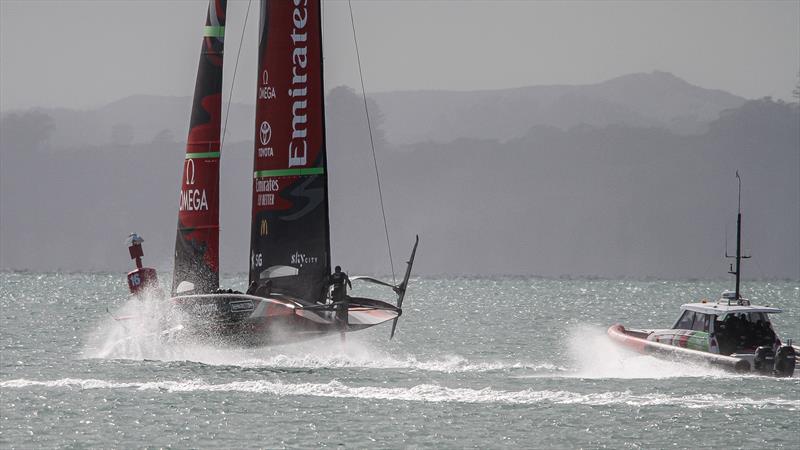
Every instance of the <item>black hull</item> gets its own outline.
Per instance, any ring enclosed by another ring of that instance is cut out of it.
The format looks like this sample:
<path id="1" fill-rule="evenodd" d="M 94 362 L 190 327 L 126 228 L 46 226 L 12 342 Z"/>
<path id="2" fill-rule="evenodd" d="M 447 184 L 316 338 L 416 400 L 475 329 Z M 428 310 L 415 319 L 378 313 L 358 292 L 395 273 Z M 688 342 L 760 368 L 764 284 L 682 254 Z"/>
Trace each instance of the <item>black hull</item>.
<path id="1" fill-rule="evenodd" d="M 197 342 L 245 347 L 258 347 L 299 342 L 336 334 L 359 331 L 399 317 L 401 310 L 393 305 L 377 300 L 355 297 L 349 298 L 346 324 L 337 317 L 336 305 L 309 304 L 287 297 L 278 295 L 263 297 L 244 294 L 207 294 L 178 296 L 169 299 L 173 305 L 166 329 L 171 331 L 164 334 L 170 339 L 177 341 Z"/>

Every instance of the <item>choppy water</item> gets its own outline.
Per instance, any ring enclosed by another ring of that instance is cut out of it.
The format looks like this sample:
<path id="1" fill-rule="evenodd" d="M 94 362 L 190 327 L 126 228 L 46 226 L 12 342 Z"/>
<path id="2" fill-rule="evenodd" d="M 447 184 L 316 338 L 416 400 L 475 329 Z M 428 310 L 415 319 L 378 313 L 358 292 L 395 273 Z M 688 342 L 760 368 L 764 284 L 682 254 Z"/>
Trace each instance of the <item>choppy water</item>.
<path id="1" fill-rule="evenodd" d="M 674 320 L 680 303 L 717 297 L 730 283 L 593 280 L 562 280 L 527 278 L 469 279 L 414 279 L 395 341 L 388 342 L 389 325 L 349 335 L 345 345 L 336 337 L 288 346 L 246 350 L 185 345 L 167 346 L 148 336 L 157 306 L 129 301 L 123 275 L 1 273 L 0 288 L 0 447 L 221 447 L 225 448 L 346 446 L 351 447 L 512 447 L 561 448 L 697 447 L 796 448 L 800 439 L 800 379 L 736 376 L 708 367 L 663 361 L 614 348 L 604 335 L 607 326 L 616 322 L 645 327 L 667 326 Z M 800 287 L 795 283 L 747 282 L 745 292 L 755 301 L 788 310 L 773 321 L 780 336 L 800 339 Z M 108 305 L 114 314 L 137 314 L 144 318 L 117 323 L 105 310 Z M 244 278 L 227 278 L 226 286 L 245 288 Z"/>

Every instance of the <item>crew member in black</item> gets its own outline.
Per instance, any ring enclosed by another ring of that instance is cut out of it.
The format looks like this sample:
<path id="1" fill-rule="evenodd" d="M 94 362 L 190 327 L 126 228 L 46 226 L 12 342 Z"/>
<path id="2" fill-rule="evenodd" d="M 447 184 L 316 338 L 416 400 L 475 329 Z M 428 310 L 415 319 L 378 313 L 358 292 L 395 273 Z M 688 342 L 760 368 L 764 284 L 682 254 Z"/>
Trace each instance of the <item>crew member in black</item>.
<path id="1" fill-rule="evenodd" d="M 253 281 L 248 287 L 247 291 L 246 289 L 246 294 L 249 295 L 254 295 L 258 287 L 258 283 L 255 281 Z"/>
<path id="2" fill-rule="evenodd" d="M 269 279 L 260 285 L 255 281 L 250 284 L 245 294 L 258 296 L 263 297 L 268 297 L 271 293 L 272 285 L 272 281 L 273 280 Z"/>
<path id="3" fill-rule="evenodd" d="M 352 288 L 352 285 L 346 273 L 342 272 L 340 266 L 335 266 L 335 272 L 329 276 L 329 284 L 333 287 L 332 296 L 333 302 L 338 304 L 336 307 L 336 318 L 343 326 L 347 325 L 348 306 L 347 304 L 346 285 Z"/>

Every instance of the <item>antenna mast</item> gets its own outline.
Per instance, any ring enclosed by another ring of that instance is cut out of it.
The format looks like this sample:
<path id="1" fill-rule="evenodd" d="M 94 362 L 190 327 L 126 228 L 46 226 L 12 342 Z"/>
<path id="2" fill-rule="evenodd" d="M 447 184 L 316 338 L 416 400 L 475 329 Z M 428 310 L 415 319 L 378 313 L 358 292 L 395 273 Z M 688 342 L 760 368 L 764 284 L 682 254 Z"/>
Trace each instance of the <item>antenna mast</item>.
<path id="1" fill-rule="evenodd" d="M 738 183 L 738 197 L 737 220 L 736 255 L 728 255 L 726 249 L 726 257 L 731 258 L 735 258 L 735 272 L 732 266 L 729 274 L 735 275 L 735 299 L 738 303 L 741 299 L 740 290 L 741 268 L 741 259 L 746 259 L 751 257 L 749 256 L 743 256 L 741 252 L 741 216 L 742 218 L 741 209 L 741 179 L 738 170 L 736 172 L 736 176 Z"/>

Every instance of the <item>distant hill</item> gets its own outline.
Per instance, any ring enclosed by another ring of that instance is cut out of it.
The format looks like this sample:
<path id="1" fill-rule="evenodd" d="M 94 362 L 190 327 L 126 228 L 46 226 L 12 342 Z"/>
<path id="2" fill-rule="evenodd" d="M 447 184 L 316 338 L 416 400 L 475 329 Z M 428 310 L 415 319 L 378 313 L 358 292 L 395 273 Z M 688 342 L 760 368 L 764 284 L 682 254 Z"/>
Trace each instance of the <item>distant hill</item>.
<path id="1" fill-rule="evenodd" d="M 420 259 L 427 265 L 456 274 L 500 273 L 557 275 L 566 274 L 671 278 L 699 278 L 724 277 L 728 262 L 724 257 L 726 236 L 729 251 L 735 247 L 736 213 L 736 170 L 742 174 L 743 240 L 744 250 L 754 258 L 745 263 L 746 276 L 800 279 L 800 106 L 757 99 L 725 113 L 702 134 L 683 136 L 662 129 L 621 126 L 577 127 L 567 130 L 544 126 L 535 127 L 522 138 L 501 142 L 484 139 L 462 139 L 445 143 L 415 144 L 384 159 L 384 166 L 392 169 L 383 177 L 384 197 L 396 212 L 395 234 L 404 235 L 417 231 L 426 238 Z"/>
<path id="2" fill-rule="evenodd" d="M 665 129 L 625 125 L 557 127 L 538 124 L 514 139 L 461 138 L 446 142 L 395 146 L 384 140 L 379 108 L 374 104 L 375 139 L 396 266 L 400 267 L 415 233 L 421 235 L 417 274 L 513 274 L 704 278 L 725 277 L 724 239 L 735 231 L 736 192 L 735 171 L 743 173 L 744 249 L 755 257 L 746 264 L 746 277 L 800 278 L 800 106 L 758 99 L 724 112 L 700 134 L 681 135 Z M 0 268 L 43 270 L 104 270 L 121 272 L 132 267 L 122 240 L 134 230 L 146 238 L 146 262 L 162 270 L 171 270 L 183 144 L 165 139 L 129 144 L 85 145 L 67 148 L 52 137 L 57 121 L 40 110 L 5 115 L 0 122 Z M 328 145 L 333 259 L 353 273 L 388 273 L 386 250 L 372 158 L 360 99 L 354 91 L 338 87 L 328 97 Z M 223 151 L 221 186 L 221 265 L 224 271 L 246 271 L 251 198 L 252 146 L 248 141 L 229 141 Z"/>
<path id="3" fill-rule="evenodd" d="M 616 125 L 663 128 L 680 134 L 704 133 L 709 122 L 717 119 L 721 111 L 741 106 L 746 100 L 723 91 L 699 88 L 669 73 L 654 72 L 649 74 L 630 74 L 597 84 L 570 86 L 538 86 L 498 90 L 467 92 L 445 91 L 399 91 L 371 95 L 384 119 L 384 130 L 388 143 L 403 145 L 429 141 L 446 142 L 461 138 L 508 140 L 524 136 L 531 127 L 545 125 L 566 129 L 583 125 L 599 126 Z M 188 115 L 192 98 L 138 95 L 121 99 L 97 109 L 87 110 L 52 109 L 42 108 L 37 110 L 52 117 L 54 125 L 51 136 L 54 146 L 69 147 L 88 145 L 126 145 L 169 141 L 184 142 L 188 128 Z M 231 142 L 251 140 L 253 135 L 254 104 L 231 103 L 226 138 Z"/>
<path id="4" fill-rule="evenodd" d="M 761 99 L 724 109 L 725 104 L 743 101 L 728 94 L 694 87 L 668 74 L 631 75 L 587 87 L 551 87 L 476 93 L 438 93 L 441 103 L 420 95 L 416 115 L 393 116 L 378 105 L 383 97 L 413 105 L 415 93 L 371 98 L 373 131 L 396 267 L 400 267 L 415 233 L 421 236 L 417 274 L 513 274 L 704 278 L 725 276 L 724 239 L 735 231 L 735 170 L 742 172 L 745 250 L 755 256 L 746 267 L 746 277 L 800 278 L 800 105 Z M 133 230 L 146 237 L 146 262 L 162 270 L 171 270 L 180 177 L 189 108 L 189 98 L 134 96 L 92 111 L 38 109 L 5 113 L 0 118 L 0 269 L 63 270 L 100 270 L 120 272 L 132 267 L 122 240 Z M 333 88 L 326 100 L 332 247 L 332 259 L 352 273 L 385 273 L 389 272 L 372 155 L 360 96 L 348 87 Z M 221 266 L 226 272 L 247 270 L 251 197 L 253 107 L 233 104 L 221 168 Z M 449 129 L 435 126 L 435 110 L 464 111 Z M 399 146 L 389 136 L 405 128 L 421 141 Z M 680 116 L 704 125 L 689 135 L 673 126 Z M 539 117 L 518 113 L 542 104 Z M 432 128 L 443 141 L 424 141 Z"/>
<path id="5" fill-rule="evenodd" d="M 102 146 L 143 144 L 158 141 L 168 141 L 185 142 L 189 122 L 188 115 L 191 108 L 191 97 L 136 95 L 121 99 L 97 109 L 83 110 L 74 110 L 62 108 L 36 108 L 36 110 L 51 117 L 55 126 L 51 133 L 52 145 L 68 148 L 90 145 Z M 254 121 L 254 106 L 240 103 L 232 103 L 230 109 L 227 136 L 235 140 L 243 140 L 251 138 Z"/>
<path id="6" fill-rule="evenodd" d="M 564 85 L 523 87 L 511 89 L 463 92 L 451 91 L 403 91 L 372 94 L 385 117 L 387 139 L 394 144 L 406 144 L 425 141 L 448 142 L 458 138 L 492 139 L 507 140 L 522 136 L 533 126 L 546 125 L 567 129 L 584 124 L 594 126 L 621 125 L 664 128 L 680 134 L 704 133 L 707 123 L 716 119 L 721 111 L 742 106 L 746 99 L 718 90 L 707 89 L 695 86 L 669 73 L 657 71 L 649 74 L 642 73 L 627 75 L 596 84 L 568 86 Z"/>

